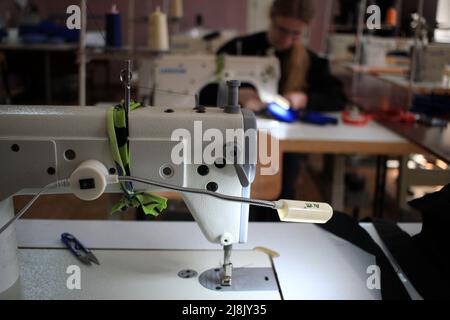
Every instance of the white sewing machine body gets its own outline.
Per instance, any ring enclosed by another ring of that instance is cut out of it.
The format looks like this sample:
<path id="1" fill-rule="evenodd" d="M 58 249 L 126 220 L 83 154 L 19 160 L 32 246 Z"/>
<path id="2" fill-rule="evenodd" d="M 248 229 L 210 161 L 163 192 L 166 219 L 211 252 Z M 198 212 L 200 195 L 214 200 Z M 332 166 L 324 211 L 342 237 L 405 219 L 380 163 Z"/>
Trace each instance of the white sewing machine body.
<path id="1" fill-rule="evenodd" d="M 12 196 L 24 189 L 40 188 L 52 182 L 69 177 L 79 164 L 87 160 L 94 159 L 100 161 L 108 168 L 115 168 L 111 153 L 107 132 L 106 120 L 107 109 L 87 107 L 30 107 L 6 106 L 0 109 L 0 141 L 1 165 L 9 170 L 2 170 L 0 189 L 0 225 L 3 226 L 13 215 Z M 218 108 L 207 108 L 204 113 L 198 113 L 192 108 L 171 109 L 158 107 L 150 107 L 132 111 L 129 117 L 130 129 L 129 136 L 132 159 L 132 175 L 180 186 L 205 189 L 210 182 L 217 184 L 217 192 L 228 195 L 248 197 L 250 193 L 250 186 L 243 187 L 238 177 L 235 165 L 226 165 L 222 168 L 212 165 L 207 175 L 201 175 L 198 171 L 199 164 L 192 164 L 186 160 L 183 165 L 174 165 L 171 158 L 172 150 L 181 141 L 173 141 L 172 134 L 176 129 L 182 128 L 194 134 L 194 121 L 202 121 L 203 131 L 211 128 L 220 131 L 225 135 L 225 129 L 257 129 L 253 114 L 244 111 L 234 114 L 229 114 Z M 205 236 L 209 241 L 223 246 L 246 242 L 248 223 L 248 205 L 230 202 L 194 194 L 183 194 L 184 200 L 200 227 Z M 18 278 L 17 250 L 14 228 L 9 228 L 0 237 L 0 292 L 11 286 Z M 243 168 L 250 182 L 255 178 L 252 169 L 256 163 Z M 158 191 L 143 185 L 135 184 L 136 189 L 154 191 Z M 74 159 L 68 159 L 69 152 L 76 155 Z M 164 168 L 170 168 L 170 174 L 166 176 Z M 245 152 L 245 146 L 238 145 L 241 151 Z"/>
<path id="2" fill-rule="evenodd" d="M 165 55 L 153 61 L 143 61 L 139 69 L 140 78 L 140 87 L 149 88 L 155 87 L 153 105 L 175 105 L 179 107 L 191 106 L 195 104 L 195 95 L 210 84 L 219 83 L 232 79 L 237 79 L 243 83 L 252 85 L 258 92 L 262 100 L 267 103 L 272 102 L 278 91 L 278 82 L 281 76 L 279 63 L 276 57 L 256 57 L 224 56 L 223 66 L 219 66 L 218 57 L 213 55 Z M 149 95 L 149 90 L 140 91 L 140 96 Z"/>

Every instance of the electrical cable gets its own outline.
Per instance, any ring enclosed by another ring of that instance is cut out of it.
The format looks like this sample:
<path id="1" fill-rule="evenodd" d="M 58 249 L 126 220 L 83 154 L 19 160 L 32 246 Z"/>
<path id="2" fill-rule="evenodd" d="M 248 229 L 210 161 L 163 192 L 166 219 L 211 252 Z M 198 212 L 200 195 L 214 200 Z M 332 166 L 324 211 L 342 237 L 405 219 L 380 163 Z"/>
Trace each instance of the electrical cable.
<path id="1" fill-rule="evenodd" d="M 42 194 L 51 189 L 59 187 L 68 187 L 70 184 L 68 179 L 63 179 L 65 180 L 60 180 L 49 184 L 41 189 L 25 207 L 21 209 L 19 213 L 16 215 L 9 221 L 3 226 L 0 229 L 0 235 L 5 231 L 15 222 L 22 217 L 37 200 Z"/>

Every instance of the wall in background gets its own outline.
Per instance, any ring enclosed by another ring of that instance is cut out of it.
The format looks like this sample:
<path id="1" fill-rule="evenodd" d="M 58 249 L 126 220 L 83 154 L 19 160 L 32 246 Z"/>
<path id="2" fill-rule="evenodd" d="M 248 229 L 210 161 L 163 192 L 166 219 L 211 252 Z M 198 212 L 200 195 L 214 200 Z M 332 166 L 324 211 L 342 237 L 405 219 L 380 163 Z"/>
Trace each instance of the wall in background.
<path id="1" fill-rule="evenodd" d="M 410 27 L 409 24 L 410 18 L 410 14 L 417 11 L 419 0 L 402 0 L 402 18 L 403 30 L 407 30 L 409 32 Z M 436 23 L 436 17 L 438 2 L 438 0 L 424 0 L 424 15 L 427 21 L 429 27 L 434 27 Z M 446 1 L 450 1 L 450 0 L 446 0 Z"/>
<path id="2" fill-rule="evenodd" d="M 203 15 L 204 26 L 213 29 L 237 29 L 241 34 L 245 32 L 247 27 L 246 23 L 247 9 L 246 1 L 240 0 L 184 0 L 184 16 L 181 22 L 181 30 L 186 30 L 192 28 L 195 24 L 195 17 L 199 14 Z M 105 23 L 104 15 L 110 10 L 115 3 L 122 16 L 123 43 L 127 43 L 128 39 L 126 18 L 127 19 L 128 13 L 129 1 L 123 0 L 88 0 L 88 30 L 93 30 L 104 29 Z M 145 20 L 152 11 L 158 6 L 167 10 L 169 1 L 165 0 L 135 0 L 135 42 L 138 46 L 146 45 L 147 41 L 148 27 Z M 80 4 L 80 0 L 29 0 L 38 6 L 40 15 L 45 18 L 51 15 L 64 15 L 68 6 L 74 4 Z M 10 10 L 13 19 L 17 19 L 18 11 L 15 7 L 14 0 L 0 0 L 0 15 L 4 16 Z"/>
<path id="3" fill-rule="evenodd" d="M 247 0 L 247 18 L 246 16 L 247 31 L 251 33 L 256 32 L 262 31 L 267 29 L 270 23 L 269 16 L 270 7 L 273 1 L 274 0 Z"/>
<path id="4" fill-rule="evenodd" d="M 315 16 L 310 26 L 309 47 L 314 51 L 318 53 L 324 53 L 326 49 L 326 41 L 332 20 L 333 9 L 333 5 L 336 0 L 314 0 L 315 8 Z"/>
<path id="5" fill-rule="evenodd" d="M 268 22 L 266 9 L 270 4 L 271 0 L 184 0 L 184 9 L 185 15 L 181 23 L 181 30 L 185 30 L 194 26 L 197 13 L 203 15 L 204 25 L 212 29 L 237 29 L 241 34 L 249 30 L 263 29 Z M 123 43 L 127 43 L 128 39 L 126 19 L 128 11 L 128 0 L 88 0 L 89 16 L 88 26 L 89 30 L 104 29 L 104 14 L 109 11 L 112 5 L 116 3 L 123 17 Z M 339 0 L 313 0 L 316 7 L 316 16 L 311 25 L 310 32 L 310 47 L 314 50 L 320 52 L 324 42 L 324 37 L 328 28 L 327 24 L 330 20 L 328 6 L 330 2 L 335 3 Z M 139 46 L 146 45 L 148 29 L 145 19 L 148 15 L 157 5 L 167 9 L 169 0 L 135 0 L 136 7 L 135 24 L 135 43 Z M 58 14 L 63 17 L 68 6 L 72 4 L 79 4 L 81 0 L 29 0 L 37 5 L 42 17 Z M 402 21 L 407 23 L 408 15 L 417 8 L 418 0 L 400 0 Z M 4 18 L 8 10 L 13 18 L 17 18 L 17 11 L 14 0 L 0 0 L 0 16 Z M 438 0 L 426 0 L 425 5 L 425 15 L 432 26 L 435 22 Z M 442 0 L 446 2 L 450 0 Z"/>
<path id="6" fill-rule="evenodd" d="M 310 25 L 309 31 L 309 35 L 305 35 L 306 42 L 312 50 L 321 53 L 324 49 L 324 40 L 326 37 L 332 17 L 332 7 L 334 0 L 315 0 L 313 1 L 315 8 L 315 16 Z M 254 32 L 268 29 L 270 22 L 269 15 L 270 7 L 273 1 L 274 0 L 247 0 L 247 30 L 250 32 Z"/>

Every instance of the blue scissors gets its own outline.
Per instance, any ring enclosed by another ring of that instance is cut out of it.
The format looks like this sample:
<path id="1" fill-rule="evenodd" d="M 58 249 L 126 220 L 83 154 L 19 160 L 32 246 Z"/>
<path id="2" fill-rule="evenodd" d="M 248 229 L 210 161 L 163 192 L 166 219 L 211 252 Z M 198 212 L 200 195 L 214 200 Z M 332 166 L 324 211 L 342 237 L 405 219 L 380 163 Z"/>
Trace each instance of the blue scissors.
<path id="1" fill-rule="evenodd" d="M 91 265 L 92 262 L 98 265 L 100 265 L 100 263 L 93 253 L 82 244 L 77 238 L 72 235 L 68 233 L 63 233 L 61 236 L 61 240 L 74 255 L 83 263 L 87 265 Z"/>

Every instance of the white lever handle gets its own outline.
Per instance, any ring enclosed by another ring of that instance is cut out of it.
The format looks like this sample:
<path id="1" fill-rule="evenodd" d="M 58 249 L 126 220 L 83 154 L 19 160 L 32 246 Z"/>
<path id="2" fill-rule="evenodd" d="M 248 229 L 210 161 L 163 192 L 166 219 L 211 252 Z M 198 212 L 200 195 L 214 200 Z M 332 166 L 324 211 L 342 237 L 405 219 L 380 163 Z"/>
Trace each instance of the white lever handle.
<path id="1" fill-rule="evenodd" d="M 280 200 L 275 202 L 279 216 L 280 220 L 284 222 L 306 223 L 323 224 L 327 223 L 331 219 L 333 215 L 333 210 L 331 206 L 325 203 L 308 202 L 298 201 L 284 200 Z"/>

